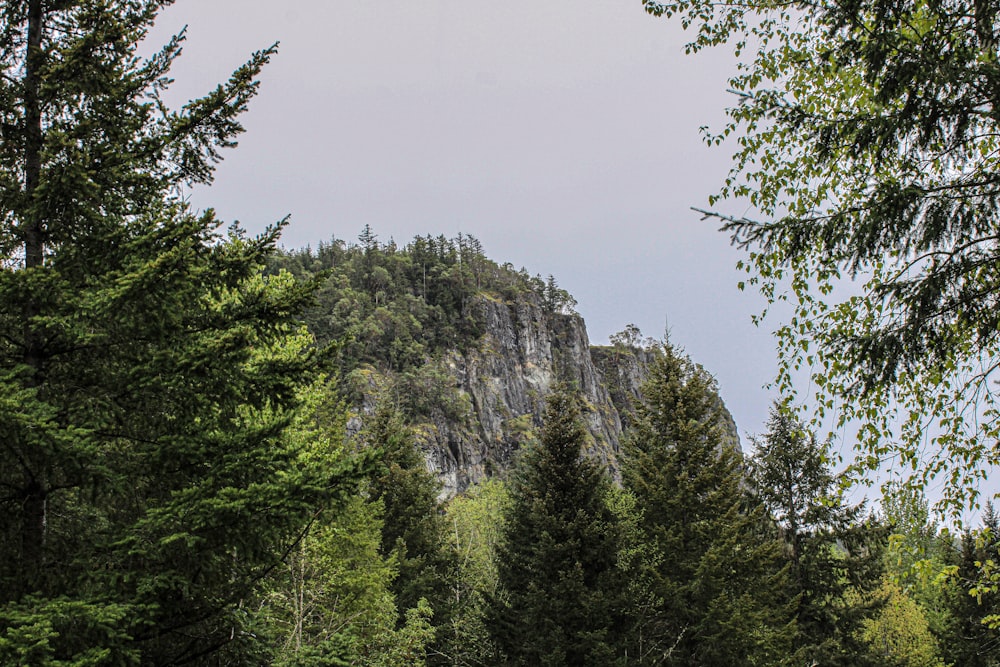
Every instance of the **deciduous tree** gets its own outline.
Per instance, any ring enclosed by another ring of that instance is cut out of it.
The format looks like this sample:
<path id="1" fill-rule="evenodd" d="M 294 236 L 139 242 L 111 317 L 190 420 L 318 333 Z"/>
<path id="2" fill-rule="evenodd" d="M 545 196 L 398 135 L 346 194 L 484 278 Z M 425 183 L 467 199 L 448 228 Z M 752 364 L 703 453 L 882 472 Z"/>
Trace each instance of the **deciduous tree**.
<path id="1" fill-rule="evenodd" d="M 974 504 L 991 467 L 999 462 L 1000 413 L 996 385 L 1000 354 L 1000 66 L 997 49 L 1000 8 L 994 0 L 907 0 L 790 2 L 765 0 L 720 5 L 706 0 L 642 0 L 648 13 L 676 17 L 695 32 L 689 51 L 730 43 L 742 61 L 727 85 L 736 95 L 725 126 L 705 135 L 710 144 L 736 139 L 733 171 L 709 203 L 720 206 L 724 200 L 755 214 L 747 218 L 714 211 L 736 244 L 748 250 L 747 277 L 771 303 L 788 302 L 792 313 L 778 329 L 782 366 L 778 386 L 791 393 L 800 368 L 809 367 L 817 393 L 809 397 L 821 418 L 835 412 L 842 422 L 858 425 L 858 462 L 862 472 L 889 463 L 926 483 L 944 480 L 943 504 L 957 512 Z M 854 288 L 841 288 L 846 278 L 858 280 Z"/>

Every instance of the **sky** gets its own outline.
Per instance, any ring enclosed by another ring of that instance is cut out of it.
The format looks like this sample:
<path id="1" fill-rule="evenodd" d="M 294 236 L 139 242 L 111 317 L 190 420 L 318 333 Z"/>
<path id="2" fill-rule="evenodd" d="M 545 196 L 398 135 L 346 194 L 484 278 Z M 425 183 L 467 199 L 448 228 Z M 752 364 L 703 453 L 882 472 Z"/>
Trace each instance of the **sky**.
<path id="1" fill-rule="evenodd" d="M 260 93 L 243 119 L 247 132 L 218 168 L 214 185 L 190 192 L 191 203 L 255 232 L 288 215 L 292 219 L 282 244 L 294 249 L 336 237 L 353 241 L 367 223 L 384 240 L 404 244 L 416 235 L 475 235 L 491 259 L 554 278 L 576 298 L 593 344 L 601 344 L 630 322 L 657 339 L 665 333 L 715 376 L 746 447 L 748 434 L 763 433 L 773 393 L 764 388 L 777 369 L 771 328 L 756 328 L 750 318 L 765 305 L 758 295 L 738 291 L 740 250 L 690 207 L 705 207 L 728 171 L 731 148 L 705 146 L 699 127 L 721 127 L 725 107 L 735 102 L 725 83 L 736 62 L 727 50 L 685 56 L 685 36 L 678 24 L 646 15 L 639 0 L 506 0 L 497 3 L 478 0 L 284 0 L 179 0 L 162 14 L 147 43 L 151 48 L 188 25 L 185 51 L 171 72 L 176 81 L 168 98 L 175 105 L 209 92 L 254 51 L 280 41 L 280 51 L 263 73 Z"/>

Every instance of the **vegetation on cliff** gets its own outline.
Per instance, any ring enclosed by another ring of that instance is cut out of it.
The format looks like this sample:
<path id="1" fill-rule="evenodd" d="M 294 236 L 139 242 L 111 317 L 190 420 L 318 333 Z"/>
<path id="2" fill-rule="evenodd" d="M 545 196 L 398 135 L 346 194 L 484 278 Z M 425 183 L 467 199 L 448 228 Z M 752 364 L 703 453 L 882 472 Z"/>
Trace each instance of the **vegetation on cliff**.
<path id="1" fill-rule="evenodd" d="M 313 304 L 302 316 L 321 345 L 337 341 L 342 368 L 353 368 L 361 364 L 378 364 L 401 373 L 424 365 L 428 359 L 452 350 L 464 350 L 475 344 L 483 332 L 482 314 L 476 307 L 476 299 L 487 298 L 511 302 L 526 300 L 539 304 L 546 312 L 571 312 L 576 301 L 549 276 L 548 280 L 508 264 L 500 265 L 486 257 L 481 244 L 473 236 L 459 235 L 451 240 L 441 236 L 417 237 L 401 248 L 393 240 L 382 244 L 373 230 L 366 225 L 355 244 L 334 238 L 313 248 L 281 252 L 270 260 L 272 271 L 285 270 L 302 279 L 322 278 Z"/>
<path id="2" fill-rule="evenodd" d="M 983 531 L 954 537 L 928 523 L 922 497 L 888 496 L 882 521 L 843 500 L 825 445 L 784 410 L 778 410 L 750 461 L 726 437 L 724 413 L 712 377 L 668 342 L 660 343 L 634 403 L 621 487 L 590 452 L 594 430 L 581 424 L 607 407 L 586 404 L 598 374 L 571 368 L 573 360 L 590 360 L 582 330 L 566 325 L 574 300 L 554 282 L 487 260 L 475 239 L 418 238 L 401 249 L 365 228 L 356 246 L 333 240 L 316 250 L 278 251 L 280 224 L 255 238 L 188 207 L 178 191 L 211 179 L 213 165 L 241 132 L 238 117 L 257 90 L 256 77 L 274 50 L 261 51 L 218 89 L 174 112 L 162 102 L 170 63 L 180 54 L 181 35 L 146 60 L 136 49 L 165 1 L 29 0 L 0 6 L 1 215 L 0 290 L 0 663 L 47 666 L 192 664 L 357 665 L 609 664 L 758 665 L 996 665 L 1000 659 L 996 583 L 981 566 L 998 561 L 998 517 L 988 508 Z M 434 428 L 464 417 L 464 398 L 455 390 L 449 355 L 478 349 L 487 324 L 477 304 L 500 302 L 529 311 L 535 335 L 573 338 L 548 353 L 577 384 L 535 383 L 552 394 L 541 431 L 519 422 L 532 408 L 508 417 L 523 431 L 509 460 L 513 471 L 447 501 L 422 452 L 412 417 L 431 414 Z M 634 359 L 638 330 L 615 337 L 617 352 Z"/>

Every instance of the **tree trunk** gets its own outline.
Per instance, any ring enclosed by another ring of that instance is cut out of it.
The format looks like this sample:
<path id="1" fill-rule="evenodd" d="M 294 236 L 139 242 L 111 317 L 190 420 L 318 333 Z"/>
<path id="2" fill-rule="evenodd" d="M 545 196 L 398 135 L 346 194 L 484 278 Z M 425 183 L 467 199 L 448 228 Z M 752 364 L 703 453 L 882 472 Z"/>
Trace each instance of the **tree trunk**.
<path id="1" fill-rule="evenodd" d="M 43 216 L 35 206 L 30 205 L 40 182 L 43 139 L 39 72 L 43 63 L 42 40 L 44 15 L 43 0 L 29 0 L 24 83 L 24 114 L 25 132 L 24 178 L 25 198 L 29 203 L 27 216 L 21 222 L 23 238 L 25 269 L 29 271 L 42 266 L 44 259 Z M 24 485 L 21 491 L 22 503 L 22 526 L 21 530 L 23 585 L 28 592 L 38 588 L 43 556 L 46 527 L 47 490 L 45 481 L 37 476 L 37 472 L 26 468 Z M 29 296 L 23 311 L 24 336 L 23 361 L 30 370 L 29 386 L 40 386 L 43 363 L 40 338 L 35 323 L 39 308 L 34 298 Z"/>
<path id="2" fill-rule="evenodd" d="M 41 0 L 30 0 L 29 4 L 24 86 L 25 156 L 25 167 L 24 182 L 26 198 L 31 201 L 40 181 L 43 140 L 41 106 L 39 98 L 40 86 L 39 74 L 44 56 L 41 48 L 44 14 Z M 43 261 L 43 227 L 40 213 L 30 206 L 30 217 L 22 221 L 24 237 L 25 267 L 30 268 L 40 266 Z"/>
<path id="3" fill-rule="evenodd" d="M 38 590 L 40 586 L 47 517 L 47 492 L 42 484 L 32 481 L 25 485 L 22 491 L 22 547 L 21 551 L 23 579 L 21 583 L 24 592 L 29 593 Z"/>

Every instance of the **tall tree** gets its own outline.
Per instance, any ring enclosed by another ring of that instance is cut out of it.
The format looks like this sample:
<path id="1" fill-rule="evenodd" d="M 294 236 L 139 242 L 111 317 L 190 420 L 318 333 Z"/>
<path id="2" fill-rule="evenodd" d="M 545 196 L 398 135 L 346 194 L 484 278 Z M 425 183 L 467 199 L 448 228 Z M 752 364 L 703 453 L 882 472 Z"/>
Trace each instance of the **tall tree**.
<path id="1" fill-rule="evenodd" d="M 399 567 L 395 554 L 382 554 L 383 505 L 360 491 L 361 479 L 340 502 L 319 508 L 299 542 L 246 606 L 256 619 L 254 630 L 268 648 L 253 662 L 296 667 L 363 664 L 379 667 L 404 667 L 422 665 L 427 646 L 434 636 L 429 606 L 422 602 L 416 608 L 399 611 L 392 588 Z M 345 437 L 348 411 L 331 382 L 321 382 L 307 391 L 303 408 L 291 429 L 291 437 L 302 440 L 306 455 L 324 460 L 358 461 L 369 475 L 375 467 L 376 453 Z M 397 626 L 400 616 L 406 620 Z"/>
<path id="2" fill-rule="evenodd" d="M 183 33 L 147 60 L 137 56 L 139 43 L 166 1 L 30 0 L 0 4 L 0 217 L 0 606 L 4 608 L 0 661 L 18 664 L 87 662 L 170 664 L 198 661 L 223 648 L 233 654 L 257 650 L 240 604 L 280 560 L 347 470 L 324 457 L 309 457 L 284 434 L 299 402 L 299 387 L 314 363 L 309 340 L 294 323 L 311 290 L 283 275 L 262 278 L 259 271 L 274 248 L 281 224 L 252 239 L 235 229 L 224 235 L 212 212 L 194 213 L 178 193 L 188 184 L 210 182 L 214 163 L 242 130 L 238 118 L 257 89 L 256 77 L 275 49 L 257 52 L 219 88 L 173 112 L 161 100 L 170 66 L 180 51 Z"/>
<path id="3" fill-rule="evenodd" d="M 621 585 L 617 567 L 618 531 L 615 518 L 608 505 L 610 479 L 597 464 L 581 455 L 585 435 L 575 398 L 563 388 L 549 396 L 540 443 L 529 446 L 515 472 L 511 484 L 511 497 L 497 550 L 497 572 L 499 588 L 491 613 L 490 629 L 507 665 L 611 665 L 623 657 L 619 620 Z"/>
<path id="4" fill-rule="evenodd" d="M 397 562 L 398 574 L 391 585 L 398 607 L 400 624 L 406 623 L 408 610 L 417 608 L 423 599 L 433 611 L 433 625 L 442 629 L 434 646 L 430 647 L 431 663 L 439 662 L 449 653 L 447 645 L 452 636 L 447 630 L 453 618 L 453 600 L 449 591 L 458 571 L 455 553 L 450 547 L 444 516 L 438 500 L 440 484 L 435 475 L 428 470 L 424 456 L 417 446 L 412 430 L 404 424 L 400 413 L 384 402 L 377 409 L 362 433 L 365 442 L 377 452 L 379 461 L 368 487 L 369 500 L 382 504 L 381 553 Z"/>
<path id="5" fill-rule="evenodd" d="M 744 494 L 741 455 L 727 434 L 714 379 L 666 341 L 644 387 L 635 422 L 626 439 L 622 466 L 624 487 L 634 495 L 642 539 L 639 576 L 644 580 L 646 599 L 638 614 L 637 643 L 641 664 L 670 665 L 724 665 L 777 664 L 788 651 L 790 638 L 789 619 L 779 544 L 761 505 Z"/>
<path id="6" fill-rule="evenodd" d="M 474 486 L 449 501 L 446 515 L 451 543 L 458 557 L 458 574 L 450 590 L 455 610 L 449 627 L 440 629 L 442 633 L 448 633 L 447 664 L 455 666 L 489 665 L 496 662 L 496 649 L 490 637 L 487 625 L 487 614 L 491 597 L 496 595 L 498 586 L 496 548 L 501 536 L 501 524 L 508 502 L 508 491 L 503 482 L 495 477 Z"/>
<path id="7" fill-rule="evenodd" d="M 729 42 L 742 61 L 727 87 L 738 96 L 724 127 L 705 136 L 710 144 L 721 144 L 731 135 L 739 137 L 731 173 L 710 205 L 730 198 L 739 210 L 754 209 L 756 220 L 718 213 L 735 243 L 749 251 L 746 272 L 770 302 L 788 301 L 793 314 L 779 330 L 782 384 L 788 390 L 802 365 L 812 366 L 820 411 L 838 410 L 845 422 L 859 424 L 859 463 L 866 469 L 892 459 L 924 483 L 945 480 L 943 502 L 955 511 L 974 505 L 984 480 L 1000 458 L 993 444 L 1000 433 L 997 386 L 1000 356 L 1000 96 L 1000 5 L 994 0 L 907 0 L 790 2 L 765 0 L 719 5 L 708 0 L 642 0 L 648 13 L 677 17 L 696 32 L 689 51 Z M 833 289 L 847 276 L 859 280 L 855 289 Z"/>
<path id="8" fill-rule="evenodd" d="M 940 641 L 944 658 L 958 667 L 994 667 L 1000 664 L 1000 630 L 996 622 L 1000 615 L 1000 593 L 995 588 L 995 582 L 983 581 L 982 563 L 991 562 L 994 568 L 1000 561 L 1000 518 L 992 506 L 988 504 L 980 531 L 965 531 L 951 550 L 948 559 L 955 569 L 954 577 L 945 590 L 944 599 L 949 613 Z M 986 586 L 970 595 L 970 590 L 979 588 L 982 583 Z"/>
<path id="9" fill-rule="evenodd" d="M 864 521 L 862 505 L 848 506 L 841 497 L 840 482 L 830 468 L 831 451 L 828 442 L 822 442 L 786 409 L 778 406 L 772 409 L 767 432 L 754 440 L 755 452 L 749 463 L 750 478 L 755 490 L 781 529 L 789 568 L 789 594 L 793 598 L 796 629 L 793 652 L 801 664 L 845 665 L 881 664 L 862 641 L 863 627 L 878 611 L 876 588 L 881 583 L 882 566 L 880 545 L 885 531 Z"/>

